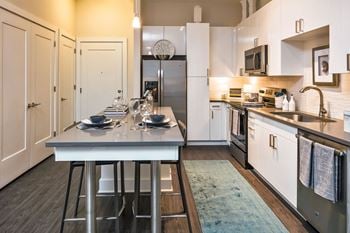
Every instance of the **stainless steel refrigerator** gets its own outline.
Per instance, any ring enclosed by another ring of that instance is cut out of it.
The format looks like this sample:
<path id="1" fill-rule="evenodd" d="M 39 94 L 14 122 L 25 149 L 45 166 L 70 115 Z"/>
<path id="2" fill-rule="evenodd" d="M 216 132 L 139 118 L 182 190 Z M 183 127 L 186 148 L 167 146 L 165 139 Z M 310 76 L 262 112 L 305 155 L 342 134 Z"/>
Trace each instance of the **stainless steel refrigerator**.
<path id="1" fill-rule="evenodd" d="M 148 60 L 144 59 L 142 62 L 142 89 L 143 93 L 147 90 L 152 90 L 154 99 L 155 106 L 171 106 L 177 120 L 180 120 L 186 124 L 187 122 L 187 106 L 186 108 L 187 100 L 187 83 L 186 60 Z"/>

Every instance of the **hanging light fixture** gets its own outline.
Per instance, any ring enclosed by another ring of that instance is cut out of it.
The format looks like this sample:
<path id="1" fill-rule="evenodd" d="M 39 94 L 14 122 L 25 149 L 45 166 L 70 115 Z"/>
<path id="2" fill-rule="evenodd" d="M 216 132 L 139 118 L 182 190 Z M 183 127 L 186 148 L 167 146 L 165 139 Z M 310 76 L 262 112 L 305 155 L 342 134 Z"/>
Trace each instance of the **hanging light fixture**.
<path id="1" fill-rule="evenodd" d="M 134 0 L 134 17 L 132 22 L 133 28 L 141 28 L 140 15 L 140 3 L 139 1 L 141 0 Z"/>

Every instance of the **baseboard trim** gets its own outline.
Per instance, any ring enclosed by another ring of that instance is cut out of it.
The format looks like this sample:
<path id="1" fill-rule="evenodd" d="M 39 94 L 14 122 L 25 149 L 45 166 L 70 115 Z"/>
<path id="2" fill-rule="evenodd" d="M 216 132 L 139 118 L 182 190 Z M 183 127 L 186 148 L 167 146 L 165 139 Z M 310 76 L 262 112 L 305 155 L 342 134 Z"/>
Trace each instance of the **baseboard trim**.
<path id="1" fill-rule="evenodd" d="M 189 141 L 188 140 L 187 145 L 192 146 L 217 146 L 224 145 L 228 145 L 230 144 L 226 141 Z"/>
<path id="2" fill-rule="evenodd" d="M 101 193 L 110 193 L 114 192 L 114 179 L 106 178 L 102 178 L 100 179 L 99 180 L 99 188 L 98 192 Z M 171 177 L 167 178 L 162 178 L 161 183 L 161 191 L 164 192 L 172 192 L 173 190 Z M 141 178 L 140 187 L 141 192 L 149 192 L 151 191 L 150 186 L 152 181 L 148 178 Z M 132 178 L 125 178 L 125 191 L 128 193 L 133 193 L 134 191 L 134 179 Z M 120 188 L 120 180 L 118 180 L 118 185 Z"/>

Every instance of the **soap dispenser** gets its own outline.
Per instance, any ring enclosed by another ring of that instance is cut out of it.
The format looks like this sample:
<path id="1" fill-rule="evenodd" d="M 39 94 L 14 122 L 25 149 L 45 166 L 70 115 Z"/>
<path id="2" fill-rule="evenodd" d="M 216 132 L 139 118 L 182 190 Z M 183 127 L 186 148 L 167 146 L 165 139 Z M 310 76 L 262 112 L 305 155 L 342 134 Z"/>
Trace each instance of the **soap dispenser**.
<path id="1" fill-rule="evenodd" d="M 285 94 L 284 99 L 282 103 L 282 110 L 284 111 L 288 111 L 289 109 L 289 103 L 287 98 L 287 94 L 286 96 Z"/>
<path id="2" fill-rule="evenodd" d="M 294 97 L 292 94 L 290 98 L 288 110 L 292 112 L 296 110 L 296 106 L 295 102 Z"/>

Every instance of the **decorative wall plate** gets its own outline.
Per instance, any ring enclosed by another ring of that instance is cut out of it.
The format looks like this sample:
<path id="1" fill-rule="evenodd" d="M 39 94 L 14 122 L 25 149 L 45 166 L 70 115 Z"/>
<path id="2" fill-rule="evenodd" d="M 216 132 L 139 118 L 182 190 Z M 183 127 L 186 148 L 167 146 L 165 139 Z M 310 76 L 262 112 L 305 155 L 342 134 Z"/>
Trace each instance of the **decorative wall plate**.
<path id="1" fill-rule="evenodd" d="M 164 60 L 168 60 L 172 58 L 175 54 L 175 48 L 173 44 L 168 40 L 163 40 L 165 39 L 161 40 L 160 40 L 155 43 L 152 49 L 152 53 L 155 58 L 157 59 Z"/>

